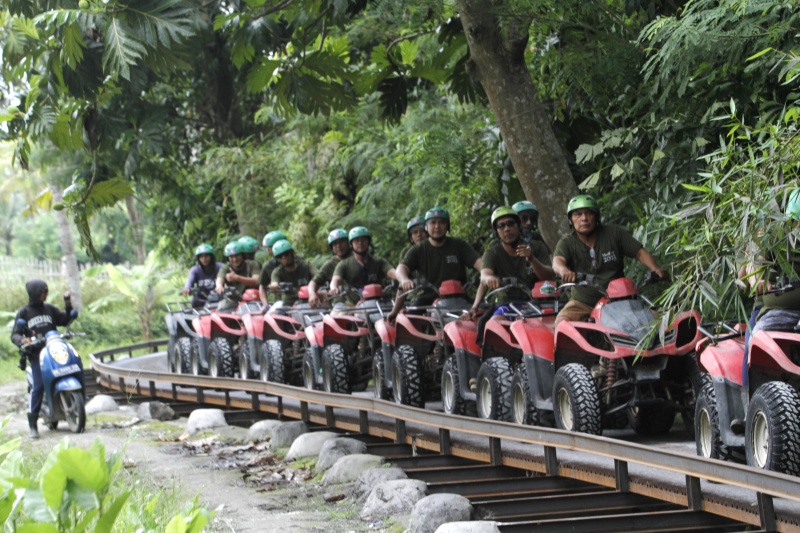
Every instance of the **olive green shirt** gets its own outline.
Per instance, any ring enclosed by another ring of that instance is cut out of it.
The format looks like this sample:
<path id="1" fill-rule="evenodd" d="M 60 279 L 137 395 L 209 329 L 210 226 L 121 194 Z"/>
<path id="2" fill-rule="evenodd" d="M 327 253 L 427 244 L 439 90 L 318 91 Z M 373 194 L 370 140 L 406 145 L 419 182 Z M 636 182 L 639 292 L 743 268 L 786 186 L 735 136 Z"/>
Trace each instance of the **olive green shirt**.
<path id="1" fill-rule="evenodd" d="M 272 273 L 279 265 L 278 260 L 271 258 L 264 263 L 261 269 L 259 279 L 259 285 L 266 287 L 268 287 L 271 281 L 271 277 Z"/>
<path id="2" fill-rule="evenodd" d="M 356 260 L 355 255 L 351 256 L 341 261 L 336 267 L 333 275 L 341 277 L 348 286 L 352 288 L 361 289 L 365 286 L 371 284 L 382 284 L 386 278 L 389 271 L 393 268 L 389 262 L 382 258 L 369 256 L 368 262 L 364 265 L 360 265 Z M 357 303 L 360 298 L 354 293 L 348 293 L 347 300 L 353 303 Z"/>
<path id="3" fill-rule="evenodd" d="M 317 269 L 310 263 L 302 258 L 296 257 L 295 261 L 296 267 L 293 271 L 289 271 L 282 264 L 274 269 L 271 275 L 271 282 L 278 283 L 292 283 L 295 289 L 291 291 L 280 293 L 281 299 L 285 306 L 291 305 L 298 299 L 297 290 L 301 287 L 308 284 L 313 277 L 317 274 Z"/>
<path id="4" fill-rule="evenodd" d="M 237 289 L 242 293 L 250 287 L 241 282 L 228 282 L 225 278 L 227 273 L 232 272 L 241 276 L 251 277 L 258 272 L 257 263 L 251 260 L 245 260 L 242 264 L 241 268 L 237 270 L 232 268 L 230 263 L 225 264 L 218 272 L 217 278 L 223 280 L 223 285 L 229 285 Z"/>
<path id="5" fill-rule="evenodd" d="M 593 274 L 596 281 L 604 285 L 613 280 L 624 277 L 624 257 L 634 257 L 643 248 L 642 244 L 634 238 L 630 232 L 620 226 L 613 224 L 602 224 L 597 231 L 594 248 L 590 249 L 578 236 L 575 231 L 559 240 L 553 255 L 563 257 L 568 268 L 577 273 Z M 571 298 L 587 305 L 594 306 L 603 295 L 594 288 L 577 286 L 572 289 Z M 591 254 L 593 249 L 595 256 L 594 263 Z"/>
<path id="6" fill-rule="evenodd" d="M 412 247 L 401 262 L 411 271 L 419 271 L 420 275 L 438 288 L 444 280 L 456 280 L 466 283 L 467 279 L 466 269 L 473 266 L 480 256 L 466 241 L 453 237 L 448 237 L 442 247 L 436 247 L 426 240 Z"/>
<path id="7" fill-rule="evenodd" d="M 513 277 L 532 288 L 539 279 L 527 259 L 523 257 L 509 255 L 503 246 L 490 246 L 484 253 L 482 260 L 482 269 L 490 269 L 496 277 L 501 278 Z M 551 262 L 549 252 L 544 244 L 539 241 L 530 241 L 532 255 L 544 265 L 550 266 Z M 499 293 L 496 302 L 501 304 L 518 301 L 526 301 L 530 299 L 530 294 L 520 294 L 520 290 L 510 290 Z"/>
<path id="8" fill-rule="evenodd" d="M 334 255 L 325 262 L 313 280 L 316 283 L 317 287 L 321 287 L 330 283 L 334 274 L 335 269 L 341 260 L 335 255 Z M 352 253 L 351 255 L 347 257 L 352 257 Z"/>

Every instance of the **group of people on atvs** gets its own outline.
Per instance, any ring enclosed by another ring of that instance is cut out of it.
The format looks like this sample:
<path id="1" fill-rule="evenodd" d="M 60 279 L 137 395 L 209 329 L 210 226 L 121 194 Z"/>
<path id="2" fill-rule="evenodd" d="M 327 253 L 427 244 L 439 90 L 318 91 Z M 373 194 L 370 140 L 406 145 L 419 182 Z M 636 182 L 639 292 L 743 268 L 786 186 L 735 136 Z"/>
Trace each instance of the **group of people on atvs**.
<path id="1" fill-rule="evenodd" d="M 726 324 L 728 336 L 703 325 L 696 310 L 676 314 L 664 330 L 653 303 L 638 291 L 645 285 L 669 278 L 668 274 L 634 236 L 621 226 L 601 222 L 600 208 L 593 197 L 581 194 L 570 201 L 565 212 L 572 232 L 561 239 L 552 254 L 537 231 L 538 210 L 530 201 L 497 208 L 490 216 L 494 237 L 481 257 L 465 240 L 450 236 L 449 212 L 437 206 L 406 224 L 409 241 L 396 267 L 372 253 L 372 238 L 367 228 L 335 229 L 327 237 L 332 256 L 319 270 L 297 254 L 283 232 L 268 232 L 261 243 L 270 257 L 263 265 L 254 259 L 257 241 L 246 236 L 225 246 L 226 265 L 216 262 L 211 246 L 200 245 L 183 294 L 193 294 L 192 305 L 170 304 L 167 319 L 170 331 L 169 362 L 172 371 L 253 378 L 345 393 L 364 390 L 372 380 L 376 397 L 418 407 L 441 399 L 443 411 L 596 434 L 629 426 L 641 435 L 667 433 L 679 412 L 688 431 L 696 435 L 698 451 L 706 456 L 731 458 L 743 449 L 758 467 L 773 468 L 790 461 L 782 448 L 792 448 L 800 435 L 791 435 L 776 444 L 776 423 L 789 410 L 796 420 L 789 431 L 800 432 L 796 401 L 779 413 L 770 412 L 776 399 L 798 394 L 786 373 L 793 373 L 800 349 L 770 367 L 767 340 L 781 345 L 776 336 L 792 336 L 799 317 L 790 312 L 793 285 L 765 286 L 761 318 L 753 330 L 749 359 L 739 334 L 752 329 Z M 651 271 L 637 284 L 623 275 L 624 258 L 634 258 Z M 800 192 L 789 197 L 789 216 L 800 221 Z M 748 385 L 770 390 L 746 400 Z M 469 267 L 480 273 L 479 282 L 467 283 Z M 475 298 L 467 297 L 470 284 L 475 284 Z M 755 266 L 743 274 L 752 280 Z M 730 353 L 742 351 L 734 363 Z"/>

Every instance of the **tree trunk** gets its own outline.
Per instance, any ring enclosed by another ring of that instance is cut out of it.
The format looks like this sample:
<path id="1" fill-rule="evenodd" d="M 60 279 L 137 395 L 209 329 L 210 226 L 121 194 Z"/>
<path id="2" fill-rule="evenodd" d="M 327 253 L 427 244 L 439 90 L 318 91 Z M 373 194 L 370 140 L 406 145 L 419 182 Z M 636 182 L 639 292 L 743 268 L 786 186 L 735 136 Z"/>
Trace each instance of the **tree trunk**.
<path id="1" fill-rule="evenodd" d="M 133 195 L 131 195 L 125 198 L 129 218 L 131 225 L 131 229 L 136 259 L 136 263 L 139 265 L 143 265 L 146 260 L 146 253 L 143 236 L 142 223 L 135 206 L 135 199 Z"/>
<path id="2" fill-rule="evenodd" d="M 68 289 L 71 293 L 71 300 L 73 308 L 81 312 L 83 308 L 82 303 L 81 283 L 80 273 L 74 251 L 74 244 L 71 226 L 70 222 L 64 210 L 55 211 L 58 235 L 62 251 L 62 270 L 66 272 L 67 284 Z M 52 195 L 54 204 L 62 202 L 63 196 L 63 190 L 59 186 L 54 184 L 52 186 Z"/>
<path id="3" fill-rule="evenodd" d="M 455 0 L 467 38 L 471 57 L 467 64 L 467 71 L 471 78 L 481 83 L 487 95 L 511 160 L 527 199 L 536 204 L 540 212 L 539 227 L 551 250 L 567 227 L 565 209 L 570 199 L 579 193 L 561 147 L 553 132 L 549 118 L 539 100 L 524 58 L 531 20 L 518 17 L 504 17 L 502 29 L 499 18 L 491 10 L 506 3 L 501 0 Z"/>

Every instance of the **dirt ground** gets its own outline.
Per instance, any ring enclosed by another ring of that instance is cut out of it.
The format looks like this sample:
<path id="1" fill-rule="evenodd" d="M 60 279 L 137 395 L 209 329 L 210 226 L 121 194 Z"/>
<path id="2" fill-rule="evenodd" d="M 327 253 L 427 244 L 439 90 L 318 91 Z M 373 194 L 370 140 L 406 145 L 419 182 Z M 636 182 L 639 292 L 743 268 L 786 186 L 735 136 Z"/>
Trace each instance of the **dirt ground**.
<path id="1" fill-rule="evenodd" d="M 221 532 L 273 532 L 298 531 L 319 532 L 378 531 L 401 533 L 405 528 L 390 519 L 363 521 L 358 516 L 359 508 L 351 499 L 345 498 L 346 486 L 322 487 L 313 473 L 313 461 L 284 463 L 281 459 L 287 450 L 278 450 L 276 455 L 267 442 L 254 445 L 243 442 L 247 429 L 230 427 L 218 432 L 206 432 L 190 438 L 185 437 L 186 418 L 181 418 L 168 422 L 135 422 L 136 410 L 126 410 L 87 416 L 86 432 L 74 435 L 68 429 L 48 430 L 40 421 L 39 428 L 41 438 L 37 441 L 29 441 L 24 399 L 24 384 L 0 386 L 0 413 L 14 416 L 4 431 L 6 436 L 23 435 L 23 446 L 44 450 L 65 438 L 69 438 L 81 447 L 87 448 L 99 435 L 110 453 L 127 445 L 124 457 L 126 466 L 164 489 L 178 486 L 188 503 L 197 493 L 210 510 L 219 509 L 206 531 Z"/>

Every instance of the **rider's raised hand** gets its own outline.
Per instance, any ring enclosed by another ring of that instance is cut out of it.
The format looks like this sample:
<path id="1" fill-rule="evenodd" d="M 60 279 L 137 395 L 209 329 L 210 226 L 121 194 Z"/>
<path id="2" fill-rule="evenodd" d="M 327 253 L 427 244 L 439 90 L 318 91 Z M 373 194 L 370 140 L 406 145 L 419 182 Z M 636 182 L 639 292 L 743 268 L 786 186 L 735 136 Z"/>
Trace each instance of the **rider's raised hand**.
<path id="1" fill-rule="evenodd" d="M 532 250 L 530 246 L 522 244 L 516 247 L 516 254 L 517 256 L 527 258 L 532 256 Z"/>
<path id="2" fill-rule="evenodd" d="M 661 281 L 668 281 L 670 278 L 669 274 L 665 269 L 661 268 L 657 268 L 654 270 L 659 276 Z"/>

